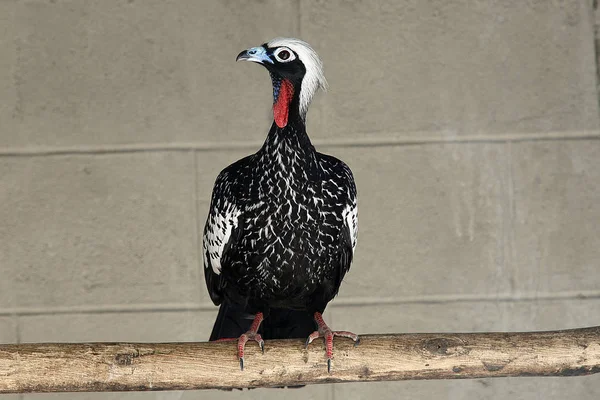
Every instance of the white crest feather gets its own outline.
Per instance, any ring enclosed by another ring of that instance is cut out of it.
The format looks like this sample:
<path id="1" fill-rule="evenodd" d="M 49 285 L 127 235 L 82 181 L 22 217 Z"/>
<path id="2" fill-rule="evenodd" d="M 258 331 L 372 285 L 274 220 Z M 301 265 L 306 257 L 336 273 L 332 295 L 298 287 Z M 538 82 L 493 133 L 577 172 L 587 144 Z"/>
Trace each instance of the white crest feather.
<path id="1" fill-rule="evenodd" d="M 314 95 L 319 88 L 327 90 L 327 82 L 324 75 L 322 61 L 309 44 L 301 40 L 293 38 L 275 38 L 267 43 L 267 47 L 274 47 L 285 46 L 289 48 L 297 54 L 300 60 L 305 66 L 306 72 L 302 82 L 300 93 L 300 104 L 299 106 L 301 115 L 306 115 L 309 105 Z"/>

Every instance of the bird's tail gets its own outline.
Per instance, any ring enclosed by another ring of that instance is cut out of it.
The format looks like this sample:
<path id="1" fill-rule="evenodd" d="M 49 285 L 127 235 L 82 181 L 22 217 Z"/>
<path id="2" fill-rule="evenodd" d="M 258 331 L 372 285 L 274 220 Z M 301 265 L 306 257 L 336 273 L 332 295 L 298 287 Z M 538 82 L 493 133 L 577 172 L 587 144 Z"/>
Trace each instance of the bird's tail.
<path id="1" fill-rule="evenodd" d="M 253 320 L 253 315 L 246 312 L 241 308 L 235 306 L 227 302 L 223 302 L 219 307 L 219 311 L 212 330 L 209 341 L 212 341 L 225 338 L 236 338 L 240 336 L 248 330 Z"/>
<path id="2" fill-rule="evenodd" d="M 273 308 L 264 313 L 265 318 L 258 330 L 264 340 L 294 338 L 306 338 L 318 328 L 312 316 L 306 311 L 299 310 L 279 309 Z M 212 341 L 224 338 L 237 338 L 247 331 L 252 323 L 254 314 L 248 312 L 243 308 L 224 301 L 221 305 L 209 340 Z"/>

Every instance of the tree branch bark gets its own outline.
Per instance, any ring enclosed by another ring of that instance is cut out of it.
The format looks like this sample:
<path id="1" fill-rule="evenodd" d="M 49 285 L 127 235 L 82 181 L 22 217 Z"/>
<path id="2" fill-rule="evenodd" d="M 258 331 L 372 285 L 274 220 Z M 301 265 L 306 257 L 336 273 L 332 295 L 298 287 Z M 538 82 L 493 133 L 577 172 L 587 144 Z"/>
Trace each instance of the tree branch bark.
<path id="1" fill-rule="evenodd" d="M 359 346 L 354 347 L 351 340 L 336 338 L 331 374 L 327 372 L 323 343 L 317 340 L 305 350 L 302 340 L 267 340 L 263 355 L 255 343 L 247 343 L 245 370 L 240 372 L 235 343 L 158 343 L 12 344 L 0 345 L 0 393 L 91 391 L 130 391 L 264 387 L 339 382 L 423 379 L 436 379 L 535 376 L 572 376 L 600 373 L 600 327 L 561 331 L 516 333 L 413 334 L 363 335 Z"/>

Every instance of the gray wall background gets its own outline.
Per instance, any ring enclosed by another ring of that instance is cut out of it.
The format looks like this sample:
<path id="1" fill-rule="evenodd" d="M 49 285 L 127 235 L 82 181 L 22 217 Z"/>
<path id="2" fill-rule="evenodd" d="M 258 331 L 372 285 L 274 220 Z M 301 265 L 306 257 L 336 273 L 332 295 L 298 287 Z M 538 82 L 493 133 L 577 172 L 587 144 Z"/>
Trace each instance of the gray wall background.
<path id="1" fill-rule="evenodd" d="M 258 66 L 233 62 L 239 51 L 278 36 L 298 36 L 312 44 L 324 60 L 331 91 L 318 95 L 309 113 L 309 133 L 320 150 L 343 158 L 355 172 L 360 198 L 360 231 L 355 264 L 325 316 L 334 327 L 362 333 L 561 329 L 599 324 L 600 309 L 600 142 L 595 35 L 600 19 L 592 0 L 495 1 L 439 0 L 400 1 L 360 0 L 282 1 L 0 0 L 0 341 L 11 343 L 50 341 L 205 341 L 217 311 L 206 294 L 198 245 L 215 176 L 223 167 L 260 147 L 271 121 L 269 75 Z M 289 391 L 151 393 L 6 396 L 23 399 L 167 399 L 224 398 L 353 399 L 375 397 L 389 399 L 599 399 L 600 376 L 566 379 L 536 378 L 325 385 Z"/>

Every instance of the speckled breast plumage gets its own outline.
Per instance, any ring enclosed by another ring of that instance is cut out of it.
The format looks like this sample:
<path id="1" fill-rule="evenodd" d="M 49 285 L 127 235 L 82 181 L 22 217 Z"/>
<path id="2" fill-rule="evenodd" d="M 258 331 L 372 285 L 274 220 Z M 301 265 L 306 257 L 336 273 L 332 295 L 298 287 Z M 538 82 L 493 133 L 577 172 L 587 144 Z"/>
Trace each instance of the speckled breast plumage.
<path id="1" fill-rule="evenodd" d="M 235 231 L 236 239 L 231 241 L 221 261 L 223 266 L 220 275 L 223 296 L 236 303 L 248 302 L 251 307 L 281 307 L 302 309 L 311 308 L 311 304 L 324 305 L 335 295 L 352 257 L 352 239 L 345 224 L 344 214 L 350 200 L 355 199 L 355 188 L 349 169 L 339 160 L 316 152 L 305 134 L 292 131 L 291 126 L 281 129 L 274 126 L 260 152 L 243 159 L 225 169 L 217 181 L 215 191 L 218 199 L 225 198 L 234 199 L 236 208 L 241 211 Z"/>

